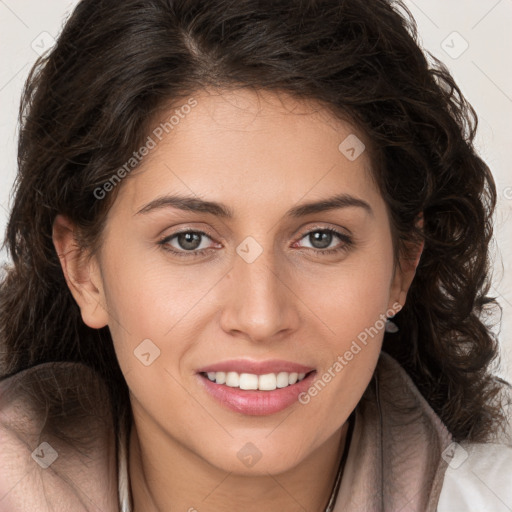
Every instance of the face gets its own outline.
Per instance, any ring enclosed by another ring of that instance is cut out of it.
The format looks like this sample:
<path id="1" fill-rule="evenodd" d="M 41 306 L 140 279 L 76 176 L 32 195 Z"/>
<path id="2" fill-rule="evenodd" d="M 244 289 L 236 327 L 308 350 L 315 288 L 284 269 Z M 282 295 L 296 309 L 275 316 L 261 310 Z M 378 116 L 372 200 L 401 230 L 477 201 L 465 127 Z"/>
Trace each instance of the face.
<path id="1" fill-rule="evenodd" d="M 160 139 L 150 134 L 156 143 L 137 170 L 124 180 L 106 221 L 103 246 L 88 268 L 89 288 L 75 293 L 84 321 L 93 328 L 109 325 L 119 362 L 131 392 L 132 407 L 137 421 L 224 471 L 243 473 L 250 470 L 240 463 L 240 450 L 264 454 L 251 473 L 283 472 L 306 459 L 340 429 L 360 399 L 374 371 L 380 351 L 385 316 L 399 302 L 403 303 L 413 273 L 395 270 L 391 232 L 385 203 L 371 177 L 371 162 L 362 145 L 365 136 L 315 105 L 281 95 L 237 90 L 220 94 L 202 92 L 194 95 L 193 108 L 182 110 L 177 123 Z M 339 198 L 328 210 L 320 205 L 335 196 Z"/>

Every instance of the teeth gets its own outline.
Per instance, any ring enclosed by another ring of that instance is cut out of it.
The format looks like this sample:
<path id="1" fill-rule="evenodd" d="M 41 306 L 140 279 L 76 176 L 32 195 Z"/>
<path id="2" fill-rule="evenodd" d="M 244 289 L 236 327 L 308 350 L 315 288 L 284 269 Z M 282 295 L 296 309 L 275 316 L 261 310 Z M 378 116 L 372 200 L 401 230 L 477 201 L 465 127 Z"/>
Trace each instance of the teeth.
<path id="1" fill-rule="evenodd" d="M 286 387 L 289 385 L 288 378 L 288 373 L 285 372 L 281 372 L 277 374 L 277 377 L 276 382 L 277 388 L 281 388 Z"/>
<path id="2" fill-rule="evenodd" d="M 260 375 L 246 373 L 228 372 L 208 372 L 207 376 L 209 380 L 218 384 L 225 384 L 226 386 L 239 388 L 243 390 L 260 390 L 271 391 L 279 388 L 283 388 L 305 379 L 305 373 L 287 372 L 272 373 Z"/>
<path id="3" fill-rule="evenodd" d="M 240 381 L 240 377 L 238 373 L 234 372 L 228 372 L 227 371 L 225 384 L 230 387 L 239 387 Z"/>
<path id="4" fill-rule="evenodd" d="M 247 390 L 254 390 L 258 389 L 258 376 L 253 374 L 243 373 L 244 374 L 240 374 L 239 383 L 239 385 L 240 389 Z"/>
<path id="5" fill-rule="evenodd" d="M 276 385 L 277 380 L 276 375 L 277 374 L 269 373 L 271 374 L 260 375 L 258 379 L 259 384 L 258 388 L 261 390 L 275 390 L 277 386 Z"/>

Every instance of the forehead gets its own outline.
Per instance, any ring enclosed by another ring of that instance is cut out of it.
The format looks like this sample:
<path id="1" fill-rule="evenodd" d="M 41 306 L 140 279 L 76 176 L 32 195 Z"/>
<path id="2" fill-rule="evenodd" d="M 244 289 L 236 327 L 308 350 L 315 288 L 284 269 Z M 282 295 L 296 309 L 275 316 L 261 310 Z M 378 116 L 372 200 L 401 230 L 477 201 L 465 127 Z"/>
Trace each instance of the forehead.
<path id="1" fill-rule="evenodd" d="M 244 89 L 218 92 L 201 91 L 184 100 L 182 105 L 195 105 L 189 109 L 175 105 L 154 122 L 155 127 L 149 135 L 155 143 L 140 165 L 123 183 L 116 203 L 120 203 L 133 214 L 146 202 L 164 193 L 180 193 L 230 203 L 242 213 L 244 208 L 297 202 L 302 199 L 313 199 L 338 192 L 367 197 L 369 201 L 377 199 L 379 195 L 371 176 L 370 158 L 365 148 L 364 136 L 349 123 L 339 119 L 318 103 L 298 99 L 283 93 L 259 92 Z"/>

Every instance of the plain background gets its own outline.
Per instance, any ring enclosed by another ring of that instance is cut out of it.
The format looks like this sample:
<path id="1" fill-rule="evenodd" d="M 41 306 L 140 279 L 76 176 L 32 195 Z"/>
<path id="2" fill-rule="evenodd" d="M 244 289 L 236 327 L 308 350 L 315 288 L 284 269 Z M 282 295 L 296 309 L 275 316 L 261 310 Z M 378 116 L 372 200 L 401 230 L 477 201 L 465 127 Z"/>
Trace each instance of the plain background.
<path id="1" fill-rule="evenodd" d="M 497 373 L 512 382 L 512 257 L 512 174 L 510 170 L 512 159 L 512 138 L 510 134 L 510 122 L 512 118 L 512 78 L 508 53 L 512 45 L 512 0 L 404 0 L 416 19 L 423 47 L 446 64 L 466 97 L 480 115 L 477 148 L 493 172 L 497 183 L 499 202 L 495 218 L 496 248 L 494 252 L 495 267 L 492 293 L 497 297 L 503 310 L 500 338 L 502 349 L 502 363 Z M 17 111 L 23 84 L 39 52 L 49 48 L 77 1 L 53 0 L 44 3 L 39 0 L 0 0 L 0 152 L 1 156 L 0 181 L 0 233 L 3 239 L 10 203 L 10 192 L 16 172 Z M 3 250 L 0 254 L 0 263 L 8 260 Z"/>

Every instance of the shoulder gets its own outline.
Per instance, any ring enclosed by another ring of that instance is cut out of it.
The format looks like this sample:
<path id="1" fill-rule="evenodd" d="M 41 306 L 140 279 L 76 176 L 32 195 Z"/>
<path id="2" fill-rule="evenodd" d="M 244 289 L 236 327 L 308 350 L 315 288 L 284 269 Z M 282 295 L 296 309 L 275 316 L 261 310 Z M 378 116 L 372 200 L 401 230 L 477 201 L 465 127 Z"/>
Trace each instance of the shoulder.
<path id="1" fill-rule="evenodd" d="M 437 512 L 479 512 L 483 511 L 504 512 L 510 512 L 512 505 L 512 445 L 487 443 L 463 443 L 459 444 L 454 442 L 445 451 L 443 455 L 448 464 L 438 504 Z"/>
<path id="2" fill-rule="evenodd" d="M 79 363 L 44 363 L 0 380 L 0 489 L 0 509 L 7 511 L 51 510 L 63 511 L 115 510 L 116 503 L 115 452 L 115 440 L 106 388 L 97 374 L 91 369 Z"/>

